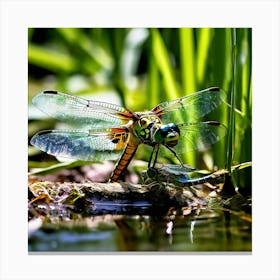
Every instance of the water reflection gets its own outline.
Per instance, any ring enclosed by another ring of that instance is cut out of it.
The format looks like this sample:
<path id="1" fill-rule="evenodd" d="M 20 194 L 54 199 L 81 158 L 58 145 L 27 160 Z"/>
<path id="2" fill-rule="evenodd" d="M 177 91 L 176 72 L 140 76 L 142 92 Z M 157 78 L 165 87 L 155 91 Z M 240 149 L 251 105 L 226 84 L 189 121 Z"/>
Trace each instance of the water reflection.
<path id="1" fill-rule="evenodd" d="M 52 222 L 44 221 L 43 226 L 38 230 L 33 232 L 29 239 L 29 252 L 44 252 L 48 251 L 57 252 L 91 252 L 95 253 L 100 252 L 200 252 L 251 251 L 251 222 L 239 216 L 226 210 L 197 209 L 185 215 L 184 209 L 161 209 L 161 214 L 158 208 L 155 213 L 146 211 L 150 207 L 145 206 L 146 214 L 116 215 L 110 214 L 82 217 L 68 221 L 62 221 Z"/>

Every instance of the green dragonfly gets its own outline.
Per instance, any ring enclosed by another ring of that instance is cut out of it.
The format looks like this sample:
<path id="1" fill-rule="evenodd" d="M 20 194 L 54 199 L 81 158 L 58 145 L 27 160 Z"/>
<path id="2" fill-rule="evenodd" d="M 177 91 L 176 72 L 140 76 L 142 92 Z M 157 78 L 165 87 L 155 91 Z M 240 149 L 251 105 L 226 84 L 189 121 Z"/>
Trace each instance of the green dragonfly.
<path id="1" fill-rule="evenodd" d="M 52 90 L 46 90 L 36 95 L 32 101 L 35 106 L 52 117 L 70 124 L 74 124 L 79 129 L 65 130 L 50 130 L 40 131 L 32 137 L 31 144 L 43 151 L 54 156 L 90 161 L 118 160 L 110 179 L 113 183 L 121 178 L 140 144 L 145 144 L 153 147 L 148 167 L 154 167 L 159 151 L 168 150 L 183 164 L 178 155 L 194 150 L 205 150 L 212 144 L 220 140 L 226 133 L 226 127 L 217 121 L 195 122 L 193 121 L 207 114 L 218 107 L 225 99 L 225 93 L 217 87 L 212 87 L 181 98 L 160 103 L 151 110 L 143 112 L 134 112 L 114 104 L 86 99 Z"/>

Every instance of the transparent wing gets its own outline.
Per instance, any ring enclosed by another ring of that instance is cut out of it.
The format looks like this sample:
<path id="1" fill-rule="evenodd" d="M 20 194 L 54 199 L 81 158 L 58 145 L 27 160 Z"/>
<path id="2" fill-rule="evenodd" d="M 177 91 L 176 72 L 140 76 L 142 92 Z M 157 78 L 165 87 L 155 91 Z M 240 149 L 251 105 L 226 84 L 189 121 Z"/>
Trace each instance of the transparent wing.
<path id="1" fill-rule="evenodd" d="M 35 106 L 47 114 L 59 120 L 72 124 L 77 125 L 81 128 L 93 128 L 110 127 L 127 123 L 133 116 L 133 113 L 126 109 L 117 105 L 104 102 L 89 100 L 55 91 L 43 91 L 35 96 L 32 101 Z"/>
<path id="2" fill-rule="evenodd" d="M 113 128 L 108 130 L 107 132 L 95 130 L 86 131 L 78 130 L 50 130 L 42 131 L 33 136 L 31 140 L 31 144 L 43 151 L 49 154 L 65 158 L 79 159 L 80 160 L 98 162 L 96 161 L 113 160 L 118 159 L 126 146 L 129 136 L 127 132 L 123 129 Z"/>
<path id="3" fill-rule="evenodd" d="M 227 131 L 226 127 L 220 123 L 215 121 L 207 121 L 209 122 L 190 123 L 186 123 L 178 125 L 181 135 L 178 144 L 174 147 L 178 154 L 189 152 L 194 150 L 203 151 L 210 149 L 211 145 L 219 141 L 226 135 Z"/>
<path id="4" fill-rule="evenodd" d="M 215 121 L 209 121 L 207 122 L 187 123 L 179 124 L 178 126 L 180 130 L 180 138 L 177 145 L 172 148 L 176 153 L 178 155 L 179 155 L 195 150 L 204 151 L 210 148 L 212 144 L 219 141 L 226 135 L 227 131 L 226 127 L 220 123 Z M 161 150 L 166 154 L 166 149 L 164 146 Z"/>
<path id="5" fill-rule="evenodd" d="M 218 107 L 225 99 L 225 93 L 220 89 L 216 87 L 212 87 L 175 100 L 168 101 L 161 103 L 152 109 L 153 112 L 161 118 L 164 123 L 168 123 L 172 122 L 175 123 L 190 122 L 202 117 Z"/>

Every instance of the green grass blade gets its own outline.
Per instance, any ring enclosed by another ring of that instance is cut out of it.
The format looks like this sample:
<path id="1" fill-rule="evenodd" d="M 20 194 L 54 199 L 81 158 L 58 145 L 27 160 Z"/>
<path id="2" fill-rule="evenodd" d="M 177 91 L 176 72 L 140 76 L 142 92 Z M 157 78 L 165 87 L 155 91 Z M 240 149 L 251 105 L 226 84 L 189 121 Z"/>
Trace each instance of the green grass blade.
<path id="1" fill-rule="evenodd" d="M 147 79 L 147 92 L 150 97 L 151 97 L 149 101 L 149 107 L 151 108 L 155 106 L 161 102 L 160 97 L 160 87 L 159 72 L 155 62 L 154 55 L 153 57 L 152 52 L 149 53 L 151 54 L 149 57 L 149 65 Z"/>
<path id="2" fill-rule="evenodd" d="M 176 99 L 180 96 L 178 90 L 172 65 L 169 58 L 168 50 L 165 45 L 162 37 L 157 29 L 153 29 L 151 30 L 152 38 L 152 45 L 153 55 L 155 58 L 156 63 L 159 70 L 163 77 L 163 82 L 166 92 L 168 100 Z"/>
<path id="3" fill-rule="evenodd" d="M 197 90 L 196 83 L 196 78 L 195 49 L 195 43 L 194 32 L 192 28 L 182 28 L 180 29 L 179 30 L 180 50 L 181 70 L 181 77 L 183 90 L 185 94 L 193 93 Z"/>
<path id="4" fill-rule="evenodd" d="M 227 162 L 226 167 L 229 172 L 231 172 L 231 167 L 233 159 L 233 155 L 234 151 L 233 149 L 234 145 L 235 131 L 235 114 L 234 110 L 236 105 L 235 106 L 236 85 L 236 33 L 236 29 L 232 29 L 231 33 L 232 51 L 232 74 L 233 72 L 232 81 L 232 87 L 230 95 L 230 105 L 229 122 L 228 132 L 227 153 Z"/>
<path id="5" fill-rule="evenodd" d="M 76 61 L 70 56 L 54 50 L 49 49 L 32 44 L 29 45 L 28 54 L 28 59 L 29 63 L 37 66 L 43 68 L 47 69 L 53 72 L 71 73 L 72 72 L 76 69 Z"/>
<path id="6" fill-rule="evenodd" d="M 64 162 L 53 164 L 53 165 L 41 168 L 37 168 L 33 171 L 28 174 L 30 175 L 43 175 L 52 174 L 61 170 L 70 169 L 86 165 L 88 165 L 91 163 L 84 161 L 77 160 L 69 162 Z M 32 165 L 32 162 L 31 163 Z"/>
<path id="7" fill-rule="evenodd" d="M 201 86 L 203 86 L 205 80 L 206 80 L 207 60 L 209 59 L 208 54 L 209 56 L 209 50 L 211 46 L 212 37 L 213 33 L 213 29 L 211 28 L 202 28 L 198 30 L 197 35 L 198 37 L 198 41 L 197 46 L 198 44 L 197 53 L 197 84 Z"/>

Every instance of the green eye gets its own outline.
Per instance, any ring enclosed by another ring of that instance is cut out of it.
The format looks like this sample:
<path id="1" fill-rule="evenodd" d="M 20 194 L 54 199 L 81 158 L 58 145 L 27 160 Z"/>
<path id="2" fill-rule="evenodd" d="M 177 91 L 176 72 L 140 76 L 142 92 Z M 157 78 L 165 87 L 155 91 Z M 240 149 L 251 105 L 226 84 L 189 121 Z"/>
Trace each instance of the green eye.
<path id="1" fill-rule="evenodd" d="M 163 143 L 168 146 L 171 147 L 175 146 L 177 144 L 180 137 L 180 131 L 177 125 L 170 123 L 171 124 L 163 125 L 162 125 L 155 135 L 155 139 L 157 143 Z"/>

